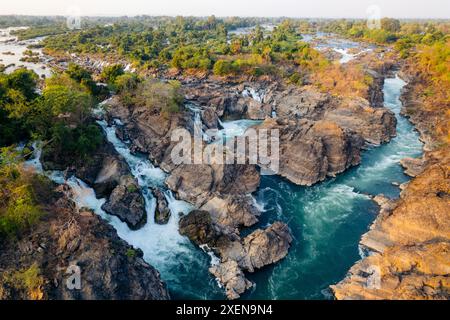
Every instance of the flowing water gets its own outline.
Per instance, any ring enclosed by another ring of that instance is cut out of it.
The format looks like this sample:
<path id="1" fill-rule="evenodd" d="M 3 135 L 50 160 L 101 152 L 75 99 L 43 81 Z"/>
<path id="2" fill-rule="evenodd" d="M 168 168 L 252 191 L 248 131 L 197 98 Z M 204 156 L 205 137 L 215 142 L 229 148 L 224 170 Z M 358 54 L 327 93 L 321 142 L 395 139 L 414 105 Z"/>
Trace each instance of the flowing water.
<path id="1" fill-rule="evenodd" d="M 47 58 L 43 58 L 44 62 L 33 63 L 20 61 L 20 59 L 24 57 L 23 53 L 29 45 L 36 45 L 44 38 L 42 37 L 22 41 L 18 41 L 16 37 L 10 34 L 12 31 L 24 28 L 8 28 L 6 29 L 0 29 L 0 64 L 3 64 L 6 68 L 5 72 L 9 73 L 21 66 L 25 67 L 34 71 L 40 76 L 50 77 L 52 73 L 50 69 L 46 65 Z M 32 51 L 39 54 L 42 59 L 42 50 L 37 48 L 33 48 Z"/>
<path id="2" fill-rule="evenodd" d="M 344 64 L 352 60 L 362 53 L 372 50 L 376 47 L 372 45 L 368 45 L 365 49 L 361 50 L 361 43 L 360 43 L 346 39 L 337 38 L 329 34 L 323 33 L 319 33 L 312 35 L 308 34 L 302 35 L 302 41 L 310 43 L 313 43 L 313 45 L 316 49 L 321 50 L 331 49 L 343 56 L 339 59 L 339 63 Z M 355 53 L 351 53 L 351 50 L 356 50 L 360 52 Z"/>
<path id="3" fill-rule="evenodd" d="M 394 111 L 398 120 L 397 135 L 391 142 L 380 147 L 373 147 L 363 153 L 362 164 L 337 177 L 311 187 L 296 186 L 283 179 L 273 176 L 263 176 L 260 189 L 254 196 L 262 212 L 258 227 L 264 227 L 276 220 L 286 221 L 293 232 L 294 240 L 287 257 L 274 266 L 267 267 L 248 277 L 257 285 L 242 297 L 245 299 L 324 299 L 330 297 L 328 287 L 344 278 L 347 271 L 360 258 L 358 245 L 361 235 L 367 231 L 370 224 L 375 218 L 378 211 L 377 207 L 367 194 L 383 194 L 392 198 L 399 197 L 399 187 L 392 185 L 409 181 L 399 164 L 401 158 L 420 156 L 422 148 L 418 135 L 408 121 L 400 115 L 401 104 L 399 98 L 404 82 L 397 77 L 386 81 L 384 89 L 386 107 Z M 208 272 L 210 265 L 218 259 L 206 251 L 196 247 L 178 233 L 179 212 L 188 213 L 192 208 L 188 203 L 174 199 L 170 191 L 164 189 L 163 182 L 166 174 L 151 164 L 147 158 L 131 154 L 127 144 L 117 138 L 114 126 L 109 126 L 103 121 L 99 121 L 109 140 L 126 160 L 143 191 L 147 207 L 148 223 L 139 231 L 132 231 L 116 217 L 107 214 L 100 208 L 106 199 L 97 199 L 93 190 L 82 181 L 73 176 L 65 181 L 60 172 L 46 173 L 57 183 L 66 182 L 72 189 L 78 206 L 91 208 L 115 227 L 120 237 L 132 245 L 143 250 L 145 259 L 159 270 L 163 279 L 168 285 L 173 298 L 204 299 L 223 299 L 223 291 Z M 161 227 L 153 222 L 155 201 L 148 187 L 157 187 L 163 190 L 171 210 L 172 216 L 168 224 Z M 243 133 L 250 124 L 247 119 L 222 124 L 226 129 L 235 126 L 241 129 L 232 131 L 234 136 Z M 39 151 L 37 147 L 37 157 L 26 163 L 40 170 Z"/>
<path id="4" fill-rule="evenodd" d="M 329 297 L 328 286 L 342 280 L 349 269 L 360 258 L 358 245 L 361 235 L 367 231 L 370 224 L 376 216 L 378 209 L 374 202 L 364 194 L 383 194 L 392 198 L 398 197 L 400 189 L 392 184 L 409 181 L 399 164 L 399 160 L 405 157 L 415 157 L 421 155 L 422 147 L 418 135 L 409 121 L 400 116 L 401 103 L 399 99 L 401 90 L 405 83 L 397 77 L 392 79 L 386 79 L 384 90 L 386 107 L 394 112 L 398 120 L 397 135 L 391 142 L 380 147 L 374 147 L 363 153 L 361 165 L 353 168 L 338 177 L 308 188 L 296 186 L 278 177 L 262 176 L 262 184 L 256 198 L 259 203 L 263 204 L 265 209 L 260 221 L 263 225 L 280 219 L 288 223 L 294 235 L 294 241 L 287 257 L 277 265 L 267 268 L 249 278 L 258 284 L 254 291 L 246 295 L 245 298 L 260 299 L 323 299 Z"/>
<path id="5" fill-rule="evenodd" d="M 353 168 L 337 177 L 311 187 L 299 187 L 277 176 L 262 176 L 260 190 L 253 196 L 262 212 L 257 228 L 264 227 L 277 220 L 285 221 L 292 230 L 294 240 L 287 257 L 276 265 L 265 268 L 248 277 L 257 285 L 242 297 L 245 299 L 324 299 L 330 297 L 328 287 L 344 278 L 347 271 L 360 258 L 358 245 L 361 235 L 365 233 L 378 212 L 378 208 L 367 194 L 375 195 L 381 193 L 392 198 L 398 197 L 400 190 L 395 184 L 409 181 L 398 162 L 403 158 L 420 156 L 422 145 L 412 125 L 400 115 L 401 104 L 399 98 L 404 82 L 397 77 L 386 80 L 384 88 L 385 106 L 393 111 L 397 118 L 397 137 L 387 144 L 371 148 L 363 153 L 361 165 Z M 91 208 L 115 227 L 120 237 L 132 245 L 143 250 L 145 259 L 160 271 L 162 278 L 168 285 L 173 298 L 202 299 L 224 299 L 224 294 L 208 271 L 211 264 L 217 263 L 217 259 L 205 248 L 196 247 L 178 233 L 179 212 L 188 213 L 192 208 L 188 203 L 176 200 L 170 191 L 164 188 L 165 173 L 152 165 L 146 157 L 132 154 L 127 143 L 119 140 L 115 133 L 115 127 L 122 124 L 117 120 L 113 126 L 108 126 L 106 122 L 99 121 L 109 140 L 128 163 L 142 190 L 145 200 L 149 222 L 139 231 L 132 231 L 116 217 L 106 214 L 101 208 L 106 199 L 97 199 L 93 190 L 82 181 L 74 177 L 65 180 L 61 172 L 48 172 L 48 176 L 58 183 L 67 183 L 72 189 L 78 206 Z M 172 215 L 168 224 L 161 226 L 154 223 L 153 218 L 156 204 L 149 187 L 160 188 L 166 196 Z M 246 120 L 221 122 L 223 138 L 242 135 L 248 127 L 258 124 L 258 121 Z M 26 163 L 42 172 L 39 159 L 40 150 L 36 147 L 36 158 Z M 192 108 L 195 124 L 202 127 L 199 110 Z M 249 96 L 259 99 L 258 95 L 248 89 Z"/>

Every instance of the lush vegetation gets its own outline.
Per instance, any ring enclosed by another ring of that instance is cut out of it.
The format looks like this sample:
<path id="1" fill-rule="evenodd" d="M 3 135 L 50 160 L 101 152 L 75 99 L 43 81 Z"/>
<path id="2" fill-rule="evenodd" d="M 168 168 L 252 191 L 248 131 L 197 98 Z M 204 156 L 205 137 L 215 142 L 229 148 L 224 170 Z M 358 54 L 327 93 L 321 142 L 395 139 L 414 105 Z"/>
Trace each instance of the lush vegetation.
<path id="1" fill-rule="evenodd" d="M 24 169 L 21 163 L 21 156 L 11 147 L 9 148 L 2 148 L 0 154 L 0 238 L 13 238 L 17 236 L 24 230 L 36 223 L 45 212 L 40 204 L 50 197 L 50 191 L 49 182 L 46 178 L 36 175 L 31 172 Z"/>
<path id="2" fill-rule="evenodd" d="M 319 53 L 301 40 L 299 28 L 294 21 L 288 20 L 282 22 L 271 32 L 260 25 L 264 20 L 255 20 L 257 25 L 247 34 L 234 34 L 233 32 L 237 27 L 248 26 L 248 21 L 244 19 L 229 20 L 212 17 L 205 19 L 177 17 L 163 22 L 139 20 L 119 21 L 106 26 L 97 26 L 54 37 L 50 37 L 44 41 L 46 50 L 52 53 L 69 51 L 80 55 L 87 54 L 101 55 L 106 59 L 120 57 L 130 62 L 140 70 L 154 72 L 164 71 L 174 69 L 187 73 L 213 73 L 219 76 L 249 75 L 254 76 L 267 75 L 289 77 L 296 71 L 315 67 L 324 62 Z M 112 82 L 107 73 L 120 71 L 108 69 L 102 75 L 107 82 Z M 282 67 L 284 65 L 293 65 L 295 69 Z"/>
<path id="3" fill-rule="evenodd" d="M 0 280 L 10 288 L 12 288 L 17 291 L 21 291 L 25 292 L 29 299 L 34 300 L 40 300 L 44 298 L 43 286 L 44 284 L 44 278 L 41 274 L 41 271 L 37 263 L 33 263 L 29 268 L 25 268 L 14 272 L 11 271 L 5 272 L 0 276 Z"/>
<path id="4" fill-rule="evenodd" d="M 409 63 L 412 70 L 421 76 L 421 80 L 416 87 L 421 93 L 421 100 L 422 112 L 430 113 L 432 117 L 436 120 L 432 128 L 429 128 L 436 141 L 446 145 L 450 145 L 450 38 L 444 42 L 436 42 L 431 45 L 421 44 L 417 45 L 410 55 Z"/>
<path id="5" fill-rule="evenodd" d="M 38 77 L 34 72 L 24 69 L 19 69 L 8 75 L 0 74 L 0 146 L 6 146 L 33 138 L 48 142 L 46 146 L 61 155 L 78 159 L 83 159 L 100 144 L 102 137 L 100 129 L 89 121 L 92 109 L 96 102 L 95 95 L 99 91 L 88 72 L 76 66 L 69 66 L 67 72 L 52 77 L 46 80 L 41 95 L 36 94 L 36 88 Z"/>
<path id="6" fill-rule="evenodd" d="M 38 93 L 38 76 L 32 71 L 24 69 L 18 69 L 10 74 L 0 73 L 0 232 L 0 238 L 14 238 L 37 222 L 44 213 L 43 205 L 48 201 L 51 191 L 50 182 L 45 178 L 25 169 L 22 164 L 24 156 L 29 156 L 30 150 L 25 148 L 22 156 L 15 150 L 18 143 L 36 139 L 44 142 L 45 150 L 71 162 L 86 160 L 89 156 L 102 142 L 103 137 L 100 128 L 91 121 L 91 112 L 96 100 L 94 95 L 97 91 L 95 83 L 88 72 L 79 67 L 70 65 L 66 72 L 47 79 L 43 84 L 42 93 Z"/>

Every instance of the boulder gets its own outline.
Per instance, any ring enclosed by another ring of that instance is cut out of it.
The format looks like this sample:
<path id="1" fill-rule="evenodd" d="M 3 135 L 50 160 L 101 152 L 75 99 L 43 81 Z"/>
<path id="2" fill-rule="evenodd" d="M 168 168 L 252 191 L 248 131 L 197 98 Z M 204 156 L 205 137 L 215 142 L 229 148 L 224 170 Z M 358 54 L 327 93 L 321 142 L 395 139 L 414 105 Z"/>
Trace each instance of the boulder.
<path id="1" fill-rule="evenodd" d="M 259 173 L 254 165 L 223 165 L 194 164 L 190 165 L 180 165 L 174 169 L 166 180 L 166 184 L 169 188 L 177 193 L 178 197 L 191 203 L 201 206 L 206 202 L 215 194 L 223 194 L 227 195 L 240 194 L 249 194 L 255 191 L 259 185 L 260 179 Z"/>
<path id="2" fill-rule="evenodd" d="M 155 212 L 155 216 L 154 219 L 155 223 L 163 225 L 168 223 L 169 220 L 171 215 L 170 209 L 168 208 L 168 204 L 166 199 L 163 193 L 158 189 L 153 189 L 152 192 L 156 200 L 157 204 Z"/>
<path id="3" fill-rule="evenodd" d="M 236 195 L 232 196 L 226 196 L 224 197 L 216 196 L 212 198 L 201 207 L 201 210 L 208 211 L 210 214 L 213 222 L 219 225 L 233 229 L 242 226 L 248 227 L 253 225 L 258 222 L 258 217 L 260 214 L 259 210 L 255 207 L 253 198 L 249 195 Z"/>
<path id="4" fill-rule="evenodd" d="M 246 290 L 252 286 L 251 282 L 246 279 L 244 271 L 252 272 L 263 267 L 277 262 L 284 258 L 288 252 L 292 238 L 290 231 L 287 225 L 280 222 L 276 222 L 263 230 L 259 229 L 242 239 L 240 237 L 237 230 L 231 230 L 225 226 L 216 223 L 209 212 L 200 210 L 194 210 L 188 215 L 181 218 L 179 224 L 180 233 L 186 236 L 197 245 L 206 245 L 214 251 L 221 259 L 221 263 L 210 268 L 210 271 L 225 288 L 228 299 L 237 299 Z"/>
<path id="5" fill-rule="evenodd" d="M 231 260 L 220 264 L 216 266 L 212 266 L 209 270 L 216 278 L 225 288 L 225 293 L 228 299 L 233 300 L 239 298 L 241 294 L 252 287 L 253 285 L 250 281 L 246 279 L 244 273 L 238 265 L 236 261 Z"/>
<path id="6" fill-rule="evenodd" d="M 335 123 L 330 121 L 318 121 L 316 122 L 304 119 L 298 120 L 276 119 L 268 119 L 256 129 L 278 129 L 279 133 L 279 170 L 278 174 L 299 185 L 311 185 L 323 180 L 328 176 L 334 176 L 352 166 L 360 163 L 360 151 L 363 145 L 363 139 L 357 134 L 341 127 Z"/>
<path id="7" fill-rule="evenodd" d="M 117 216 L 121 221 L 126 222 L 130 229 L 136 230 L 142 227 L 146 222 L 146 217 L 145 202 L 137 182 L 132 177 L 128 176 L 127 177 L 123 177 L 121 183 L 114 189 L 106 203 L 102 207 L 102 209 L 109 214 Z"/>
<path id="8" fill-rule="evenodd" d="M 405 174 L 406 174 L 411 177 L 415 177 L 419 175 L 424 171 L 426 164 L 426 160 L 422 158 L 405 158 L 400 160 L 401 167 L 402 166 L 405 170 Z"/>

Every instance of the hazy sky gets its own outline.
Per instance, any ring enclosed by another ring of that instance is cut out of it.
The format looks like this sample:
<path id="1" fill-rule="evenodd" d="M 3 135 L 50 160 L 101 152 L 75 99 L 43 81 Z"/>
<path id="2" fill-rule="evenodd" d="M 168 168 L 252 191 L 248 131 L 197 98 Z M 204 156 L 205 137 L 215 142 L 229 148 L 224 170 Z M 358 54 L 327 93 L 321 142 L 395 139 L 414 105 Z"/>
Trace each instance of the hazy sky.
<path id="1" fill-rule="evenodd" d="M 66 15 L 70 12 L 79 10 L 82 15 L 187 15 L 204 16 L 213 14 L 217 16 L 267 16 L 274 17 L 278 16 L 299 17 L 367 17 L 367 9 L 373 5 L 377 5 L 382 16 L 406 18 L 450 18 L 450 0 L 0 0 L 0 14 L 53 15 Z"/>

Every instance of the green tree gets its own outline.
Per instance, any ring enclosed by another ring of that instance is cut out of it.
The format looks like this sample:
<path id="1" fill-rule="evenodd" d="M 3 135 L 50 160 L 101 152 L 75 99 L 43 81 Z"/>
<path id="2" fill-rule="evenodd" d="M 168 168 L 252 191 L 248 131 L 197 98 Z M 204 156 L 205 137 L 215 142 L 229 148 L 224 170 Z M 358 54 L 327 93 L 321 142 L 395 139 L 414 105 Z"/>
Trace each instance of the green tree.
<path id="1" fill-rule="evenodd" d="M 109 84 L 113 84 L 117 77 L 124 74 L 124 70 L 121 64 L 115 64 L 111 65 L 104 68 L 100 75 L 103 80 Z"/>
<path id="2" fill-rule="evenodd" d="M 213 73 L 216 75 L 222 76 L 231 74 L 232 72 L 233 74 L 233 67 L 232 62 L 224 60 L 218 60 L 214 65 L 213 69 Z"/>
<path id="3" fill-rule="evenodd" d="M 401 25 L 399 20 L 398 19 L 388 18 L 382 18 L 381 21 L 381 27 L 382 29 L 387 31 L 393 33 L 399 32 L 401 29 Z"/>

